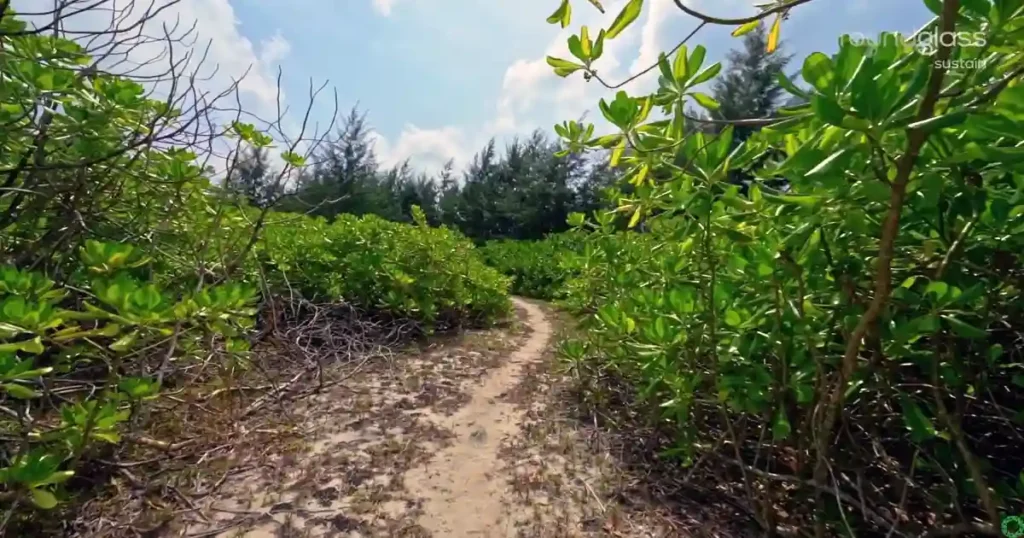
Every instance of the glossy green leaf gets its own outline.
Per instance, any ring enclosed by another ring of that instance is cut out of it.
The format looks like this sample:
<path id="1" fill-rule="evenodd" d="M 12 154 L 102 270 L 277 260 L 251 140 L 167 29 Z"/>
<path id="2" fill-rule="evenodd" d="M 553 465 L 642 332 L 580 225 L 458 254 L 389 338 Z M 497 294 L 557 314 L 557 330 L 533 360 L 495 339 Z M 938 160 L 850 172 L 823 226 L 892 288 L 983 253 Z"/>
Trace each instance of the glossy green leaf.
<path id="1" fill-rule="evenodd" d="M 57 506 L 58 503 L 56 497 L 48 491 L 36 488 L 31 490 L 31 497 L 33 504 L 42 509 L 51 509 Z"/>
<path id="2" fill-rule="evenodd" d="M 40 397 L 41 394 L 23 385 L 15 383 L 9 383 L 0 385 L 8 395 L 14 398 L 21 399 L 31 399 Z"/>
<path id="3" fill-rule="evenodd" d="M 720 109 L 720 104 L 715 99 L 708 95 L 700 92 L 692 92 L 690 95 L 703 107 L 707 109 L 712 111 Z"/>
<path id="4" fill-rule="evenodd" d="M 642 9 L 643 4 L 643 0 L 628 0 L 627 3 L 607 30 L 607 39 L 614 39 L 633 22 L 637 19 Z"/>
<path id="5" fill-rule="evenodd" d="M 731 34 L 732 37 L 739 37 L 744 35 L 752 31 L 762 24 L 760 20 L 756 20 L 744 24 L 736 28 Z"/>
<path id="6" fill-rule="evenodd" d="M 557 10 L 546 19 L 549 24 L 558 24 L 563 28 L 567 27 L 571 21 L 571 6 L 569 0 L 562 0 Z"/>
<path id="7" fill-rule="evenodd" d="M 904 423 L 916 441 L 920 442 L 933 437 L 937 434 L 936 430 L 930 419 L 923 411 L 919 405 L 907 396 L 900 394 L 900 402 Z"/>
<path id="8" fill-rule="evenodd" d="M 808 56 L 804 62 L 802 70 L 802 74 L 804 81 L 811 85 L 820 92 L 824 94 L 832 93 L 834 76 L 834 66 L 831 59 L 823 53 L 817 52 Z"/>

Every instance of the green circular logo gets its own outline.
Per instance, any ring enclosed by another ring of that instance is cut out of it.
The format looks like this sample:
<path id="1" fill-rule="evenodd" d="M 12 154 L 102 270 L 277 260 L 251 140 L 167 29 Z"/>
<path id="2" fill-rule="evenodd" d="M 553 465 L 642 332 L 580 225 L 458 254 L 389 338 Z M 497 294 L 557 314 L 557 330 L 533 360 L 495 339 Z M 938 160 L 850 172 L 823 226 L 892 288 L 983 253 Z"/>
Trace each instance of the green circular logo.
<path id="1" fill-rule="evenodd" d="M 1024 519 L 1020 516 L 1007 516 L 1002 521 L 1001 529 L 1003 534 L 1008 538 L 1024 538 Z"/>

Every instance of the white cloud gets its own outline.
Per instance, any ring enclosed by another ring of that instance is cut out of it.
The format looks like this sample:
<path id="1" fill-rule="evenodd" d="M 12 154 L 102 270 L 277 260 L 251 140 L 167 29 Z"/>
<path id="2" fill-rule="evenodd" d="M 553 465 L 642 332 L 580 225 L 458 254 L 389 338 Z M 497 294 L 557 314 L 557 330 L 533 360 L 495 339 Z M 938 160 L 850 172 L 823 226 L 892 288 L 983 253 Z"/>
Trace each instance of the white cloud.
<path id="1" fill-rule="evenodd" d="M 659 53 L 663 52 L 662 44 L 665 30 L 671 17 L 679 13 L 677 8 L 673 5 L 671 0 L 653 0 L 650 4 L 646 20 L 640 32 L 641 36 L 641 42 L 638 56 L 630 68 L 630 73 L 636 73 L 658 61 Z"/>
<path id="2" fill-rule="evenodd" d="M 190 53 L 189 63 L 178 73 L 184 77 L 194 72 L 199 75 L 195 82 L 199 90 L 217 94 L 238 82 L 244 107 L 262 115 L 276 109 L 277 91 L 275 66 L 289 53 L 291 46 L 280 32 L 260 43 L 259 54 L 250 39 L 243 35 L 234 9 L 229 0 L 156 0 L 153 4 L 128 0 L 108 0 L 64 20 L 64 29 L 71 31 L 102 31 L 111 27 L 111 12 L 119 12 L 120 19 L 116 25 L 121 31 L 116 38 L 120 43 L 104 64 L 115 73 L 129 72 L 136 77 L 155 76 L 168 71 L 172 58 L 165 53 L 168 46 L 163 39 L 165 28 L 175 37 L 188 36 L 187 42 L 175 41 L 173 58 L 178 62 Z M 20 11 L 29 11 L 38 0 L 16 0 L 13 5 Z M 96 47 L 99 42 L 82 39 L 82 43 L 90 43 L 96 57 L 105 49 Z M 148 18 L 139 37 L 135 26 L 144 16 Z M 33 19 L 34 24 L 49 23 L 49 19 Z"/>
<path id="3" fill-rule="evenodd" d="M 461 128 L 450 126 L 434 129 L 424 129 L 411 124 L 406 124 L 394 144 L 375 132 L 375 150 L 382 165 L 386 167 L 395 166 L 408 159 L 415 168 L 428 172 L 438 171 L 449 159 L 454 159 L 459 167 L 465 166 L 471 157 L 472 150 L 468 149 L 465 133 Z"/>
<path id="4" fill-rule="evenodd" d="M 390 16 L 395 0 L 373 0 L 372 3 L 373 7 L 377 12 L 386 17 Z"/>
<path id="5" fill-rule="evenodd" d="M 378 134 L 375 146 L 382 163 L 388 166 L 396 164 L 408 158 L 413 165 L 426 171 L 438 170 L 449 158 L 454 158 L 457 169 L 464 169 L 478 150 L 490 139 L 506 140 L 512 136 L 525 134 L 538 128 L 551 132 L 554 120 L 575 119 L 596 107 L 597 99 L 608 92 L 596 80 L 587 82 L 578 74 L 565 78 L 558 77 L 546 62 L 545 56 L 571 57 L 565 44 L 573 29 L 585 24 L 593 28 L 608 27 L 626 0 L 606 2 L 606 14 L 593 9 L 579 10 L 574 16 L 573 27 L 558 31 L 539 58 L 521 58 L 514 61 L 505 71 L 494 117 L 478 128 L 472 129 L 450 126 L 427 129 L 408 124 L 393 142 Z M 637 39 L 633 31 L 606 43 L 602 58 L 595 63 L 596 70 L 614 80 L 619 78 L 623 55 L 636 47 Z"/>
<path id="6" fill-rule="evenodd" d="M 280 65 L 282 60 L 287 57 L 291 50 L 291 44 L 278 32 L 271 37 L 260 42 L 260 53 L 259 60 L 262 65 L 268 67 Z"/>
<path id="7" fill-rule="evenodd" d="M 566 40 L 584 24 L 592 28 L 607 28 L 624 4 L 624 0 L 614 2 L 607 2 L 604 15 L 593 9 L 581 9 L 576 12 L 571 27 L 559 31 L 539 58 L 519 59 L 506 69 L 495 119 L 489 125 L 491 131 L 497 133 L 528 130 L 536 128 L 550 129 L 553 120 L 575 119 L 595 107 L 599 97 L 608 92 L 597 80 L 587 81 L 577 72 L 565 79 L 556 75 L 546 61 L 546 55 L 574 60 L 568 50 Z M 605 42 L 603 56 L 593 64 L 595 69 L 606 81 L 613 83 L 622 78 L 621 68 L 624 58 L 636 45 L 636 32 L 628 32 L 612 40 Z"/>

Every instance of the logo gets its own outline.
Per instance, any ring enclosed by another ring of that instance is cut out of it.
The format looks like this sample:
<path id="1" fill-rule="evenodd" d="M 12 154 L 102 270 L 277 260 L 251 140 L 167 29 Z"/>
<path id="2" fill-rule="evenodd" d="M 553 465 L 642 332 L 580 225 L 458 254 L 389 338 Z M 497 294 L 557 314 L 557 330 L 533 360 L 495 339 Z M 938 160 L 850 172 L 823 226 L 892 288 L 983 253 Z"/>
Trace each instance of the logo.
<path id="1" fill-rule="evenodd" d="M 987 61 L 982 58 L 961 58 L 955 53 L 955 49 L 983 47 L 987 44 L 984 32 L 943 32 L 923 31 L 915 35 L 905 36 L 899 33 L 884 33 L 879 35 L 877 39 L 872 39 L 861 33 L 846 34 L 841 37 L 841 44 L 847 44 L 859 47 L 867 47 L 872 50 L 910 47 L 923 56 L 928 57 L 934 56 L 940 48 L 947 48 L 953 50 L 952 58 L 934 60 L 935 67 L 951 70 L 983 68 Z M 1024 538 L 1023 532 L 1020 538 Z"/>
<path id="2" fill-rule="evenodd" d="M 940 47 L 957 48 L 982 47 L 986 45 L 986 35 L 982 32 L 940 32 L 925 31 L 911 36 L 905 36 L 899 33 L 882 33 L 876 40 L 860 33 L 853 33 L 845 35 L 840 39 L 845 42 L 856 46 L 883 47 L 909 45 L 922 55 L 929 56 L 936 54 Z"/>
<path id="3" fill-rule="evenodd" d="M 986 35 L 982 32 L 940 32 L 936 33 L 927 31 L 919 34 L 912 39 L 912 44 L 919 53 L 929 56 L 935 54 L 940 46 L 949 48 L 964 47 L 983 47 L 986 43 Z"/>
<path id="4" fill-rule="evenodd" d="M 1024 538 L 1024 517 L 1020 516 L 1007 516 L 1002 519 L 1001 530 L 1004 536 L 1008 538 Z"/>

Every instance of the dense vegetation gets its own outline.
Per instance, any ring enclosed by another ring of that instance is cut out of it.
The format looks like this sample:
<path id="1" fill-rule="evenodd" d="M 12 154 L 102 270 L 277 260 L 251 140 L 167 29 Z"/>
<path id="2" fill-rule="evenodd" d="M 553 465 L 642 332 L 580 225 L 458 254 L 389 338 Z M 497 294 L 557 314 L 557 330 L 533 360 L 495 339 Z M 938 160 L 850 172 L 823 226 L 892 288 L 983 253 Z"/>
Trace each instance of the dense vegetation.
<path id="1" fill-rule="evenodd" d="M 617 213 L 644 232 L 616 230 L 612 215 L 599 211 L 590 224 L 575 216 L 586 244 L 568 265 L 574 273 L 565 285 L 566 303 L 583 317 L 582 339 L 563 344 L 564 358 L 584 377 L 610 376 L 630 382 L 674 442 L 664 449 L 686 466 L 720 469 L 719 479 L 739 484 L 752 518 L 768 533 L 794 524 L 818 535 L 999 534 L 1002 514 L 1021 512 L 1024 489 L 1019 443 L 1024 431 L 1024 371 L 1021 360 L 1024 223 L 1023 133 L 1024 129 L 1024 3 L 1018 0 L 928 0 L 937 17 L 912 40 L 886 33 L 870 44 L 841 39 L 836 54 L 811 53 L 801 63 L 802 86 L 780 74 L 777 80 L 796 104 L 768 117 L 716 117 L 720 104 L 699 86 L 715 79 L 722 66 L 706 64 L 704 47 L 683 45 L 658 61 L 659 89 L 644 96 L 620 90 L 599 109 L 618 132 L 596 137 L 591 126 L 569 121 L 556 128 L 572 149 L 618 148 L 622 183 L 633 185 L 632 194 L 618 194 Z M 569 37 L 572 60 L 548 58 L 558 75 L 581 74 L 611 87 L 592 67 L 606 44 L 638 17 L 643 1 L 630 1 L 610 28 Z M 770 21 L 766 49 L 776 49 L 787 12 L 799 3 L 764 5 L 760 16 L 723 20 L 675 3 L 702 24 L 735 24 L 737 36 L 754 30 L 762 20 Z M 915 40 L 958 32 L 984 36 L 982 46 L 913 47 Z M 566 26 L 572 17 L 566 0 L 548 21 Z M 505 271 L 542 267 L 535 279 L 547 283 L 547 267 L 529 260 Z M 732 179 L 738 175 L 754 179 L 744 195 Z M 758 127 L 739 145 L 737 127 Z M 691 102 L 708 110 L 707 117 L 685 112 Z M 516 258 L 524 249 L 504 246 Z M 540 297 L 555 295 L 539 285 Z"/>
<path id="2" fill-rule="evenodd" d="M 291 215 L 281 215 L 281 223 L 270 222 L 259 245 L 258 256 L 263 259 L 268 281 L 278 290 L 291 287 L 310 300 L 335 301 L 340 299 L 430 323 L 448 325 L 469 322 L 490 322 L 508 310 L 508 280 L 486 265 L 472 244 L 458 233 L 445 228 L 428 227 L 423 213 L 417 206 L 412 206 L 416 226 L 391 222 L 372 215 L 361 217 L 342 215 L 329 224 L 323 219 L 296 219 Z"/>
<path id="3" fill-rule="evenodd" d="M 52 36 L 47 25 L 30 27 L 3 3 L 0 20 L 0 168 L 0 258 L 0 491 L 4 507 L 0 533 L 74 495 L 75 473 L 125 441 L 167 448 L 175 441 L 146 438 L 148 410 L 161 402 L 166 393 L 209 381 L 223 384 L 248 367 L 258 310 L 277 295 L 295 301 L 342 301 L 367 312 L 413 320 L 424 331 L 466 323 L 489 323 L 508 313 L 507 280 L 480 260 L 471 242 L 456 231 L 429 227 L 420 209 L 409 207 L 416 223 L 398 224 L 375 217 L 342 216 L 329 223 L 320 217 L 271 211 L 284 195 L 283 185 L 305 166 L 296 141 L 282 146 L 252 124 L 228 121 L 225 130 L 212 127 L 216 108 L 188 91 L 157 99 L 138 80 L 105 72 L 96 51 L 110 52 L 138 37 L 132 28 L 96 33 L 109 41 L 83 43 Z M 235 188 L 246 181 L 236 156 L 268 151 L 276 145 L 286 166 L 255 194 Z M 221 143 L 227 136 L 231 146 L 222 181 L 212 181 L 210 164 L 196 157 L 204 144 Z"/>
<path id="4" fill-rule="evenodd" d="M 344 302 L 375 315 L 411 320 L 422 331 L 497 320 L 509 311 L 508 291 L 559 301 L 580 318 L 581 332 L 560 346 L 564 361 L 601 404 L 611 387 L 625 387 L 666 440 L 662 454 L 729 487 L 766 535 L 791 530 L 823 536 L 998 535 L 1002 515 L 1024 511 L 1024 361 L 1020 360 L 1024 332 L 1024 0 L 924 0 L 937 17 L 913 39 L 883 33 L 873 44 L 841 39 L 834 54 L 813 53 L 798 61 L 799 77 L 789 75 L 780 40 L 789 12 L 813 0 L 769 2 L 753 17 L 716 18 L 674 2 L 699 30 L 651 66 L 659 89 L 639 96 L 600 76 L 596 67 L 607 41 L 618 38 L 643 11 L 643 0 L 628 0 L 611 26 L 594 34 L 585 27 L 567 41 L 573 59 L 547 58 L 558 76 L 576 75 L 617 91 L 597 107 L 613 132 L 574 120 L 556 126 L 557 141 L 538 133 L 499 152 L 492 141 L 458 179 L 450 165 L 435 179 L 402 166 L 381 170 L 364 116 L 354 110 L 329 137 L 281 132 L 282 118 L 242 122 L 243 112 L 217 103 L 238 89 L 214 97 L 199 93 L 183 70 L 190 59 L 167 55 L 163 76 L 118 69 L 117 58 L 152 41 L 123 20 L 80 41 L 62 38 L 62 9 L 39 14 L 31 26 L 0 2 L 0 486 L 1 532 L 75 497 L 77 473 L 126 442 L 166 448 L 175 441 L 146 438 L 148 413 L 175 389 L 229 380 L 250 366 L 261 312 L 276 301 Z M 716 23 L 733 27 L 744 43 L 725 70 L 687 41 Z M 572 2 L 564 0 L 548 20 L 567 28 L 572 19 Z M 971 46 L 939 37 L 957 32 L 984 37 Z"/>
<path id="5" fill-rule="evenodd" d="M 280 209 L 332 218 L 338 214 L 375 215 L 397 222 L 413 222 L 412 206 L 419 206 L 432 226 L 444 225 L 458 230 L 478 242 L 499 238 L 522 239 L 539 239 L 548 233 L 567 230 L 566 219 L 571 212 L 591 211 L 603 205 L 603 190 L 610 186 L 614 177 L 605 158 L 577 154 L 564 158 L 556 156 L 565 147 L 539 131 L 524 139 L 514 139 L 501 151 L 493 139 L 476 154 L 467 168 L 459 174 L 450 160 L 435 176 L 413 170 L 407 161 L 385 169 L 378 162 L 367 116 L 354 109 L 343 119 L 338 132 L 325 139 L 312 157 L 313 164 L 298 174 L 290 197 L 282 201 Z M 263 205 L 273 196 L 276 172 L 266 151 L 250 150 L 241 155 L 235 173 L 234 190 L 246 197 L 255 205 Z"/>
<path id="6" fill-rule="evenodd" d="M 582 245 L 579 234 L 569 232 L 550 235 L 543 240 L 533 241 L 497 240 L 488 242 L 479 249 L 487 263 L 512 279 L 512 292 L 519 295 L 549 300 L 562 297 L 566 283 L 573 273 L 569 263 L 577 249 Z"/>

